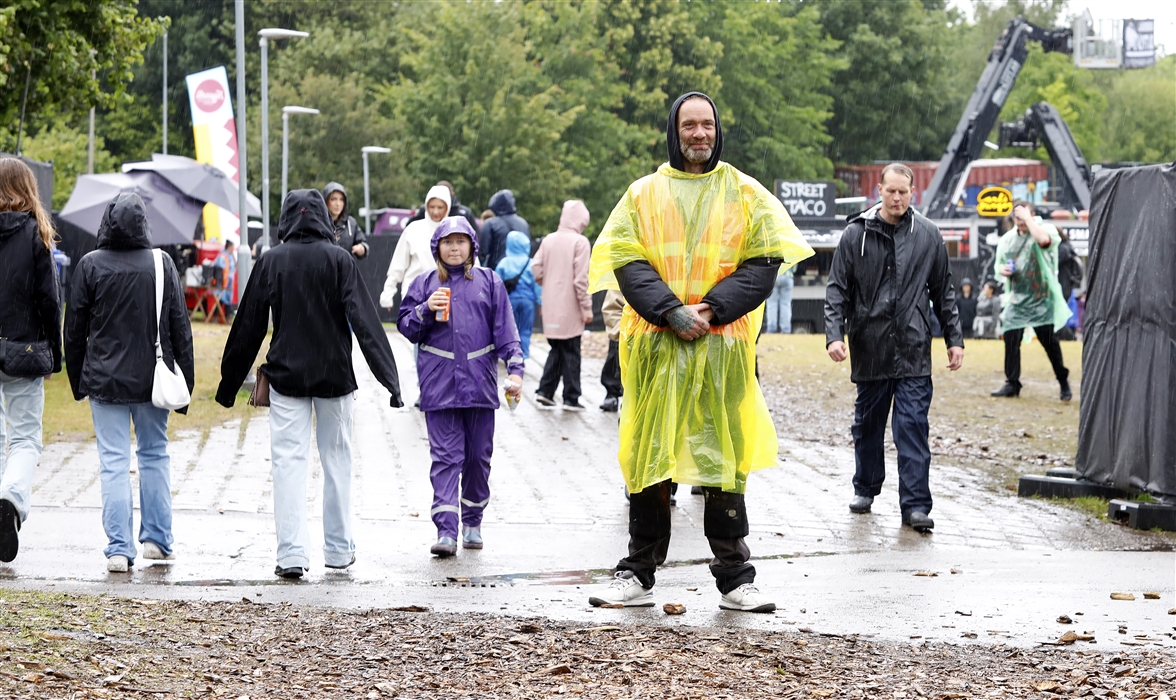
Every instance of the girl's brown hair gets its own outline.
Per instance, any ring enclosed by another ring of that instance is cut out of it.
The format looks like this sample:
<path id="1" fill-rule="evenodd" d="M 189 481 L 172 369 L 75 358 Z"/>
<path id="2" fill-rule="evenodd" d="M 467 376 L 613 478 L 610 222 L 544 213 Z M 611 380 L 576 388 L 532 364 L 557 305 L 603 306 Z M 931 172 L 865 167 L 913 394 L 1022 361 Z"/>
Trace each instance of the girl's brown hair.
<path id="1" fill-rule="evenodd" d="M 439 275 L 439 280 L 443 283 L 449 281 L 449 272 L 446 265 L 441 262 L 439 249 L 435 256 L 435 259 Z M 474 257 L 472 241 L 471 239 L 471 252 L 469 258 L 464 262 L 465 271 L 464 275 L 467 280 L 473 280 L 472 270 Z"/>
<path id="2" fill-rule="evenodd" d="M 36 218 L 41 240 L 47 250 L 52 250 L 55 237 L 55 232 L 50 215 L 41 204 L 36 180 L 31 170 L 25 163 L 15 158 L 0 158 L 0 212 L 29 212 Z"/>

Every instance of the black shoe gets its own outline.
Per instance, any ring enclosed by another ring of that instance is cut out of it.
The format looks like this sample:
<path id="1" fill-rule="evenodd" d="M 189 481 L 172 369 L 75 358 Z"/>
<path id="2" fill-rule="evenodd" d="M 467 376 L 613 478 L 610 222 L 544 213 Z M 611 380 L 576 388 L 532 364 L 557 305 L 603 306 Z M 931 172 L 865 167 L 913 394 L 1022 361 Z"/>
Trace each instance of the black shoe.
<path id="1" fill-rule="evenodd" d="M 925 512 L 915 510 L 903 515 L 902 520 L 903 525 L 907 525 L 920 532 L 928 532 L 934 528 L 934 522 Z"/>
<path id="2" fill-rule="evenodd" d="M 1072 400 L 1072 392 L 1067 378 L 1062 380 L 1060 380 L 1060 400 L 1063 402 L 1068 402 Z"/>
<path id="3" fill-rule="evenodd" d="M 619 401 L 618 397 L 608 396 L 600 406 L 600 410 L 607 412 L 617 412 L 619 409 Z"/>
<path id="4" fill-rule="evenodd" d="M 565 399 L 563 403 L 563 408 L 564 410 L 577 412 L 585 410 L 585 407 L 580 403 L 578 399 L 569 401 Z"/>
<path id="5" fill-rule="evenodd" d="M 854 513 L 861 514 L 870 513 L 873 501 L 873 497 L 855 495 L 849 505 L 849 510 Z"/>
<path id="6" fill-rule="evenodd" d="M 1020 387 L 1011 383 L 1006 383 L 1002 388 L 997 391 L 991 393 L 990 395 L 994 397 L 1018 397 L 1019 395 Z"/>
<path id="7" fill-rule="evenodd" d="M 11 562 L 16 558 L 19 547 L 18 532 L 21 526 L 20 517 L 14 505 L 6 499 L 0 499 L 0 562 L 6 563 Z"/>
<path id="8" fill-rule="evenodd" d="M 275 568 L 275 575 L 287 579 L 300 579 L 304 574 L 304 568 L 296 566 L 283 568 L 279 564 Z"/>
<path id="9" fill-rule="evenodd" d="M 692 485 L 690 491 L 691 495 L 702 495 L 703 493 L 702 487 L 698 485 Z"/>
<path id="10" fill-rule="evenodd" d="M 547 407 L 551 407 L 556 405 L 553 399 L 544 395 L 540 393 L 536 393 L 535 398 L 536 402 L 542 406 Z"/>

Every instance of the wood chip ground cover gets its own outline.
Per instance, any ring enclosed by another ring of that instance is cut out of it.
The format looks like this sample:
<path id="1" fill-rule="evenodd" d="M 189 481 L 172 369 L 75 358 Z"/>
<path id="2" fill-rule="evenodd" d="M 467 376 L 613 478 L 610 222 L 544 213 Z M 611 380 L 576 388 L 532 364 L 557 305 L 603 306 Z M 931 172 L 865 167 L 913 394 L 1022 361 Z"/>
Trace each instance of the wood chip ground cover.
<path id="1" fill-rule="evenodd" d="M 805 633 L 621 624 L 589 627 L 573 623 L 485 614 L 341 610 L 255 602 L 228 603 L 144 600 L 0 590 L 0 697 L 71 698 L 537 698 L 578 696 L 601 698 L 956 698 L 1094 697 L 1164 700 L 1176 685 L 1176 658 L 1162 650 L 1135 650 L 1111 653 L 1067 648 L 1018 649 L 999 645 L 901 644 Z"/>

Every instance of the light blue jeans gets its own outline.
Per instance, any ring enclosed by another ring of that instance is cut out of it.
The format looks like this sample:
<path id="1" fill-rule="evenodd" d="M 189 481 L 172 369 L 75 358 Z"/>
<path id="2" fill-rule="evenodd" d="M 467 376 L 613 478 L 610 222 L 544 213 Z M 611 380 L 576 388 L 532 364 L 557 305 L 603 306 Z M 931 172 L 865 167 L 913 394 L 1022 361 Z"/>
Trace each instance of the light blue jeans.
<path id="1" fill-rule="evenodd" d="M 354 393 L 338 398 L 302 398 L 281 396 L 271 385 L 270 421 L 274 507 L 277 542 L 277 563 L 281 568 L 309 567 L 306 484 L 312 428 L 312 414 L 324 479 L 323 508 L 324 552 L 325 564 L 332 566 L 345 566 L 351 562 L 355 550 L 350 521 L 350 494 L 352 459 L 351 445 L 354 407 Z"/>
<path id="2" fill-rule="evenodd" d="M 794 277 L 793 270 L 791 269 L 780 274 L 776 279 L 773 290 L 766 303 L 767 333 L 792 333 L 792 295 L 794 284 Z"/>
<path id="3" fill-rule="evenodd" d="M 28 517 L 33 477 L 42 452 L 42 419 L 44 403 L 44 381 L 42 377 L 31 378 L 13 377 L 0 372 L 0 499 L 8 500 L 16 509 L 23 523 Z"/>
<path id="4" fill-rule="evenodd" d="M 149 403 L 127 404 L 108 404 L 91 399 L 90 403 L 100 461 L 100 476 L 103 506 L 103 524 L 109 543 L 104 552 L 107 558 L 117 555 L 125 556 L 133 562 L 137 554 L 133 533 L 134 504 L 130 476 L 130 428 L 133 420 L 136 438 L 139 480 L 140 522 L 138 541 L 155 543 L 166 556 L 172 553 L 172 510 L 167 429 L 169 411 Z"/>

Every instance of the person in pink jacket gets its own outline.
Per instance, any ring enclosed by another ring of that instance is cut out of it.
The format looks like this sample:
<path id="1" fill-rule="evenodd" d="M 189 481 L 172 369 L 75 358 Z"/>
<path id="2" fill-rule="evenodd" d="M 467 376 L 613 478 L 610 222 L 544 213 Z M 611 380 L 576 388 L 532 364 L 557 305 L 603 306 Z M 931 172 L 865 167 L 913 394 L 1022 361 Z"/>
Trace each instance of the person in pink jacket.
<path id="1" fill-rule="evenodd" d="M 535 281 L 543 287 L 541 306 L 543 333 L 551 348 L 536 395 L 537 402 L 544 406 L 555 406 L 554 395 L 561 378 L 563 382 L 563 405 L 566 410 L 584 410 L 579 401 L 581 394 L 580 370 L 581 362 L 581 338 L 585 326 L 593 317 L 591 297 L 588 293 L 588 271 L 592 248 L 583 233 L 590 220 L 589 211 L 581 200 L 569 200 L 564 203 L 559 226 L 555 232 L 544 237 L 534 258 L 532 269 Z"/>

